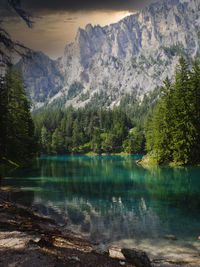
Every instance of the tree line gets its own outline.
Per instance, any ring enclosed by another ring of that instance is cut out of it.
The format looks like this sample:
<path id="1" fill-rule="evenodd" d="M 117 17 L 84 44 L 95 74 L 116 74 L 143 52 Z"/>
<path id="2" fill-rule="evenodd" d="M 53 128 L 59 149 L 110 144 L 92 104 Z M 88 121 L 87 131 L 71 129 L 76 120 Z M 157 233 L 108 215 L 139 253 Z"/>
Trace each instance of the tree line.
<path id="1" fill-rule="evenodd" d="M 107 109 L 82 108 L 76 109 L 70 106 L 66 109 L 57 109 L 51 110 L 47 109 L 37 114 L 33 114 L 33 118 L 36 130 L 36 135 L 40 143 L 40 152 L 44 154 L 72 154 L 93 152 L 98 154 L 105 153 L 115 153 L 126 152 L 131 154 L 144 152 L 144 134 L 141 127 L 134 125 L 128 115 L 119 108 L 114 108 L 113 110 Z"/>
<path id="2" fill-rule="evenodd" d="M 181 57 L 175 71 L 175 75 L 174 82 L 170 82 L 168 78 L 164 81 L 164 85 L 161 89 L 162 93 L 156 108 L 152 115 L 147 119 L 146 128 L 146 148 L 148 152 L 151 152 L 153 158 L 160 164 L 167 164 L 171 162 L 182 165 L 197 164 L 200 162 L 200 68 L 199 63 L 196 59 L 190 69 L 184 58 Z"/>

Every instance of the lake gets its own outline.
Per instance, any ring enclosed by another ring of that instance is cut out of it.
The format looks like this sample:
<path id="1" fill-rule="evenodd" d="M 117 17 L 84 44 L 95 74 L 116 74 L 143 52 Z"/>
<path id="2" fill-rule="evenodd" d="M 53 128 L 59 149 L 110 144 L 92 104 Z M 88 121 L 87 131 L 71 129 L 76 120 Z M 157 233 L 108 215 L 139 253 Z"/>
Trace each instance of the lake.
<path id="1" fill-rule="evenodd" d="M 144 167 L 136 165 L 136 160 L 141 156 L 98 156 L 94 157 L 80 156 L 43 156 L 36 160 L 34 166 L 30 169 L 19 169 L 1 181 L 1 186 L 12 189 L 11 199 L 26 206 L 30 206 L 39 213 L 50 216 L 65 228 L 79 233 L 93 241 L 106 243 L 115 246 L 137 247 L 146 250 L 152 256 L 176 256 L 181 253 L 196 255 L 200 253 L 200 243 L 197 239 L 200 234 L 200 167 Z M 177 241 L 165 239 L 167 234 L 176 236 Z"/>

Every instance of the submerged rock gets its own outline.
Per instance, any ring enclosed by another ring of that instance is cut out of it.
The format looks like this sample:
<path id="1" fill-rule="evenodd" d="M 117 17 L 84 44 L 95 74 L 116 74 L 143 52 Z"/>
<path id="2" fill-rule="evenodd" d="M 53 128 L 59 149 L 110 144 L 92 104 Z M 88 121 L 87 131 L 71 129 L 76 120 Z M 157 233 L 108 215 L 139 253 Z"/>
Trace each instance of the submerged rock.
<path id="1" fill-rule="evenodd" d="M 171 240 L 175 240 L 173 241 L 177 240 L 176 236 L 174 235 L 164 235 L 163 238 L 166 239 Z"/>
<path id="2" fill-rule="evenodd" d="M 93 246 L 92 252 L 98 254 L 105 255 L 109 255 L 109 251 L 106 245 L 102 243 L 101 243 L 98 245 Z"/>
<path id="3" fill-rule="evenodd" d="M 149 259 L 146 253 L 146 252 L 140 250 L 134 249 L 129 249 L 123 248 L 121 251 L 127 261 L 133 264 L 137 267 L 151 267 L 151 264 Z"/>
<path id="4" fill-rule="evenodd" d="M 42 236 L 40 240 L 37 242 L 38 246 L 43 247 L 53 247 L 53 239 L 50 237 L 46 236 Z"/>
<path id="5" fill-rule="evenodd" d="M 75 261 L 80 262 L 80 259 L 76 256 L 71 256 L 67 258 L 70 260 L 71 260 Z"/>
<path id="6" fill-rule="evenodd" d="M 81 230 L 84 232 L 89 233 L 90 229 L 91 226 L 89 221 L 84 222 L 81 226 Z"/>
<path id="7" fill-rule="evenodd" d="M 0 190 L 0 201 L 7 201 L 9 198 L 9 193 L 5 191 Z M 0 178 L 1 180 L 1 176 L 0 174 Z"/>

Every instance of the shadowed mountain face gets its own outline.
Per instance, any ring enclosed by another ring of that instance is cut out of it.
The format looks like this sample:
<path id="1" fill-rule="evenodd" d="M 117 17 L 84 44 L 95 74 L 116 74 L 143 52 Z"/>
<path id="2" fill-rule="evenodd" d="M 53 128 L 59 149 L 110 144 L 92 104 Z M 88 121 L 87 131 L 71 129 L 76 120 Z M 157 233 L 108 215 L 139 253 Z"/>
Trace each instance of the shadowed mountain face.
<path id="1" fill-rule="evenodd" d="M 189 60 L 200 53 L 200 4 L 199 0 L 168 0 L 154 3 L 145 8 L 140 12 L 125 18 L 117 23 L 105 27 L 95 26 L 88 24 L 85 29 L 79 29 L 74 42 L 65 47 L 64 56 L 56 61 L 50 59 L 42 53 L 38 53 L 32 61 L 19 63 L 28 90 L 37 107 L 46 103 L 53 105 L 59 104 L 64 105 L 73 105 L 77 107 L 83 106 L 88 103 L 97 103 L 97 105 L 111 106 L 118 105 L 122 97 L 127 94 L 134 94 L 141 98 L 147 92 L 152 90 L 156 87 L 161 85 L 163 80 L 168 75 L 171 79 L 180 54 L 187 56 Z"/>
<path id="2" fill-rule="evenodd" d="M 23 61 L 22 59 L 18 62 L 16 66 L 22 73 L 27 90 L 32 99 L 33 103 L 41 103 L 38 107 L 47 100 L 48 97 L 51 98 L 62 88 L 64 80 L 61 74 L 58 69 L 58 65 L 56 61 L 51 60 L 48 56 L 41 52 L 34 52 L 31 58 L 26 59 Z"/>

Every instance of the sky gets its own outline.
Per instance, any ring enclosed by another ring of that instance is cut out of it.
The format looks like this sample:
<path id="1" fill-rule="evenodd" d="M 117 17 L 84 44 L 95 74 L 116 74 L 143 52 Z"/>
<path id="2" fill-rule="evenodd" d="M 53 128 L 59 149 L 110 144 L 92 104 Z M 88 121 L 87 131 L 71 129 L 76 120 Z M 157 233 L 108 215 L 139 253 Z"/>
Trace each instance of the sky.
<path id="1" fill-rule="evenodd" d="M 154 0 L 77 0 L 21 0 L 21 7 L 33 15 L 34 25 L 32 29 L 28 28 L 22 19 L 16 16 L 15 12 L 7 4 L 8 0 L 0 0 L 0 16 L 3 20 L 3 27 L 7 30 L 14 40 L 19 41 L 28 47 L 37 51 L 42 51 L 52 58 L 56 58 L 63 55 L 64 48 L 68 43 L 73 42 L 77 31 L 79 27 L 84 28 L 89 22 L 93 25 L 99 25 L 103 26 L 117 22 L 124 17 L 134 13 Z"/>

